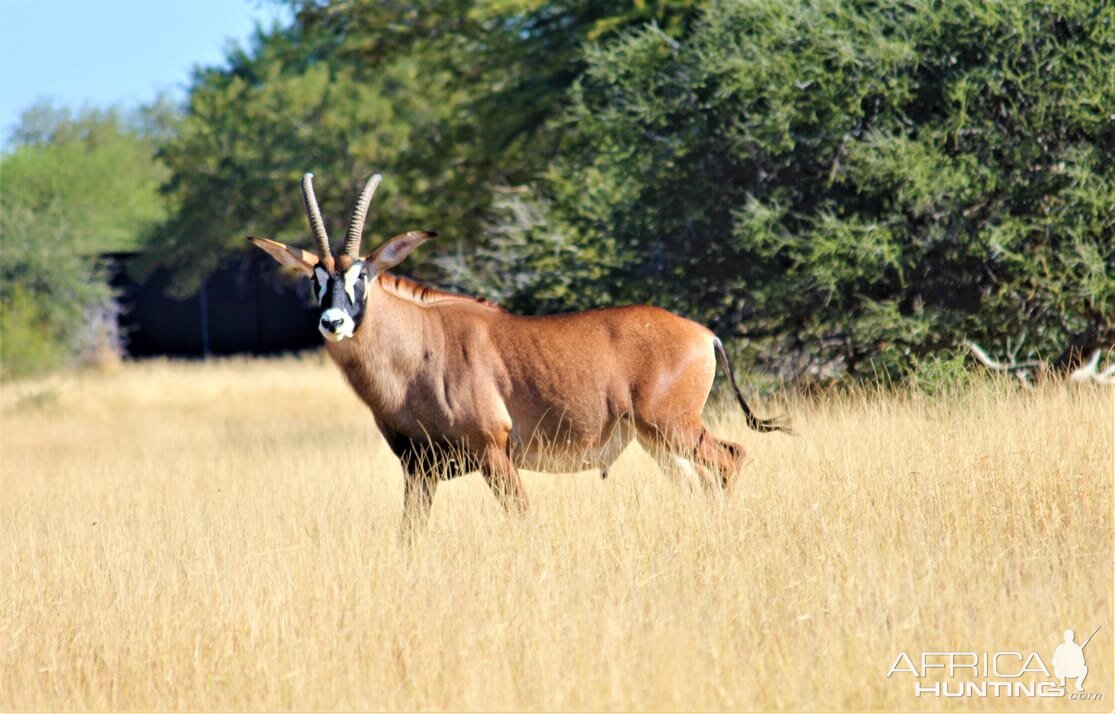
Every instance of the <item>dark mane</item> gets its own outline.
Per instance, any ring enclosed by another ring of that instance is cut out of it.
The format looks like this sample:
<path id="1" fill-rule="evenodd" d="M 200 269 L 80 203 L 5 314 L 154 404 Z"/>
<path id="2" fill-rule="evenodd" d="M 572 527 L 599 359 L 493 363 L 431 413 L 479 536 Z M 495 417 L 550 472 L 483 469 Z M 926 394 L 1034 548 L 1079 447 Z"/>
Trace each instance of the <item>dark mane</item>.
<path id="1" fill-rule="evenodd" d="M 450 302 L 463 303 L 468 303 L 502 311 L 497 304 L 485 298 L 458 294 L 439 290 L 424 285 L 408 278 L 384 272 L 379 279 L 379 284 L 391 294 L 418 304 L 426 306 Z"/>

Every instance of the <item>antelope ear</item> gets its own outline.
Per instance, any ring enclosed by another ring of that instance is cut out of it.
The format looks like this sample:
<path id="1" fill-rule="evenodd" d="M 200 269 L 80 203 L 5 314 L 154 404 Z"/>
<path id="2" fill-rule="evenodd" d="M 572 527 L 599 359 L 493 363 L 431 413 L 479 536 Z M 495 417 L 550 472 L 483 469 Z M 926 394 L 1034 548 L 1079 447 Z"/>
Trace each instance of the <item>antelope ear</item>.
<path id="1" fill-rule="evenodd" d="M 312 253 L 265 238 L 248 236 L 249 241 L 266 252 L 285 268 L 308 277 L 313 274 L 314 266 L 318 264 L 320 258 Z"/>
<path id="2" fill-rule="evenodd" d="M 415 249 L 427 240 L 436 236 L 437 232 L 429 231 L 410 231 L 390 239 L 365 259 L 370 266 L 371 275 L 377 275 L 393 267 L 401 262 Z"/>

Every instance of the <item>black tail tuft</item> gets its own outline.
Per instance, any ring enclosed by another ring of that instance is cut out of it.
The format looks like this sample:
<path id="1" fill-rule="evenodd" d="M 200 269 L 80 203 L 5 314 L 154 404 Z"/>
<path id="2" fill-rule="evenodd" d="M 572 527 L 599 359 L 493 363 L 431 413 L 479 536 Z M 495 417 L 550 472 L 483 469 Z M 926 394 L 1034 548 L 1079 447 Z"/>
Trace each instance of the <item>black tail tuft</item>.
<path id="1" fill-rule="evenodd" d="M 759 432 L 766 432 L 779 431 L 789 434 L 793 434 L 792 430 L 786 425 L 784 417 L 778 417 L 767 419 L 763 419 L 756 417 L 745 400 L 737 384 L 726 352 L 722 343 L 718 338 L 714 338 L 714 348 L 730 384 L 744 413 L 749 428 Z"/>

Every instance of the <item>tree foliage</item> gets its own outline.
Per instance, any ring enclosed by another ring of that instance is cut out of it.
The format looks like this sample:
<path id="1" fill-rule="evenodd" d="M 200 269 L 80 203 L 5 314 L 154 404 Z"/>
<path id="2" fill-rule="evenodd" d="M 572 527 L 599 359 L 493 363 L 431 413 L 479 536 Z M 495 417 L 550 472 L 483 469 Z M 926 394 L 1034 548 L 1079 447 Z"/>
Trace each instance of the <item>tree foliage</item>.
<path id="1" fill-rule="evenodd" d="M 141 237 L 147 228 L 166 217 L 167 211 L 158 187 L 169 175 L 154 159 L 157 138 L 173 130 L 174 112 L 165 101 L 158 101 L 146 108 L 127 113 L 115 108 L 86 110 L 76 113 L 48 102 L 33 105 L 22 114 L 19 124 L 12 131 L 7 152 L 0 156 L 3 184 L 2 200 L 5 206 L 19 205 L 35 213 L 50 212 L 52 205 L 67 215 L 70 223 L 80 227 L 70 248 L 84 254 L 136 249 L 141 243 Z"/>
<path id="2" fill-rule="evenodd" d="M 724 338 L 790 380 L 802 375 L 898 374 L 937 355 L 951 360 L 966 338 L 1001 347 L 1009 340 L 1044 358 L 1114 330 L 1115 136 L 1115 7 L 1086 0 L 1005 3 L 818 0 L 630 3 L 521 0 L 291 1 L 292 22 L 258 33 L 251 46 L 231 52 L 225 65 L 196 72 L 186 117 L 160 153 L 172 173 L 164 188 L 174 212 L 150 237 L 151 259 L 177 267 L 186 293 L 250 232 L 305 243 L 298 180 L 306 169 L 319 174 L 319 198 L 336 234 L 363 179 L 374 170 L 387 175 L 370 221 L 368 245 L 402 229 L 432 228 L 443 238 L 407 267 L 479 291 L 526 312 L 550 311 L 620 302 L 655 302 L 709 324 Z"/>
<path id="3" fill-rule="evenodd" d="M 182 291 L 190 291 L 228 252 L 244 250 L 243 234 L 258 233 L 297 243 L 306 237 L 298 186 L 303 171 L 317 173 L 318 194 L 331 234 L 341 230 L 351 201 L 368 175 L 379 170 L 386 178 L 372 209 L 366 246 L 403 229 L 436 228 L 443 238 L 426 252 L 466 250 L 475 244 L 492 204 L 494 187 L 527 183 L 555 157 L 561 132 L 555 123 L 567 100 L 567 90 L 583 68 L 582 44 L 653 19 L 680 33 L 695 13 L 693 0 L 628 3 L 615 1 L 439 0 L 399 3 L 370 0 L 343 0 L 331 3 L 291 2 L 294 20 L 289 26 L 259 32 L 250 46 L 231 53 L 226 65 L 196 72 L 190 93 L 188 111 L 179 133 L 160 154 L 173 173 L 166 192 L 178 209 L 151 237 L 152 260 L 169 263 L 179 271 Z"/>
<path id="4" fill-rule="evenodd" d="M 73 112 L 47 103 L 28 108 L 13 133 L 10 150 L 0 157 L 0 350 L 4 377 L 13 377 L 45 371 L 69 361 L 91 346 L 92 331 L 115 318 L 112 296 L 97 256 L 105 252 L 135 249 L 145 231 L 167 214 L 158 187 L 167 175 L 154 158 L 154 136 L 167 130 L 173 114 L 164 103 L 157 103 L 145 110 L 128 114 L 113 109 Z"/>
<path id="5" fill-rule="evenodd" d="M 926 3 L 802 0 L 788 3 L 716 2 L 678 39 L 651 25 L 592 46 L 564 119 L 565 139 L 533 198 L 499 212 L 488 230 L 478 282 L 495 285 L 520 309 L 547 310 L 605 302 L 652 300 L 710 324 L 790 380 L 804 374 L 902 373 L 918 356 L 953 351 L 967 338 L 998 346 L 1025 337 L 1030 352 L 1052 357 L 1073 341 L 1108 330 L 1115 324 L 1115 114 L 1115 8 L 1086 1 L 991 3 L 966 0 Z M 553 286 L 555 272 L 569 279 Z"/>

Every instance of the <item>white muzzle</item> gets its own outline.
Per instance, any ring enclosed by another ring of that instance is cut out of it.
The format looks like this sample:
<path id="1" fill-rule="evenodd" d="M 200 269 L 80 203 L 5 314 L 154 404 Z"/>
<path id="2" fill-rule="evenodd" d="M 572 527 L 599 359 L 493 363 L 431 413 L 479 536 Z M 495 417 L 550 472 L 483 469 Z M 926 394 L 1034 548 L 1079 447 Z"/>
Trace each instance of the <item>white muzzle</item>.
<path id="1" fill-rule="evenodd" d="M 344 311 L 336 308 L 329 308 L 322 313 L 319 323 L 319 330 L 326 339 L 337 343 L 347 337 L 352 337 L 354 329 L 354 323 L 350 316 Z"/>

